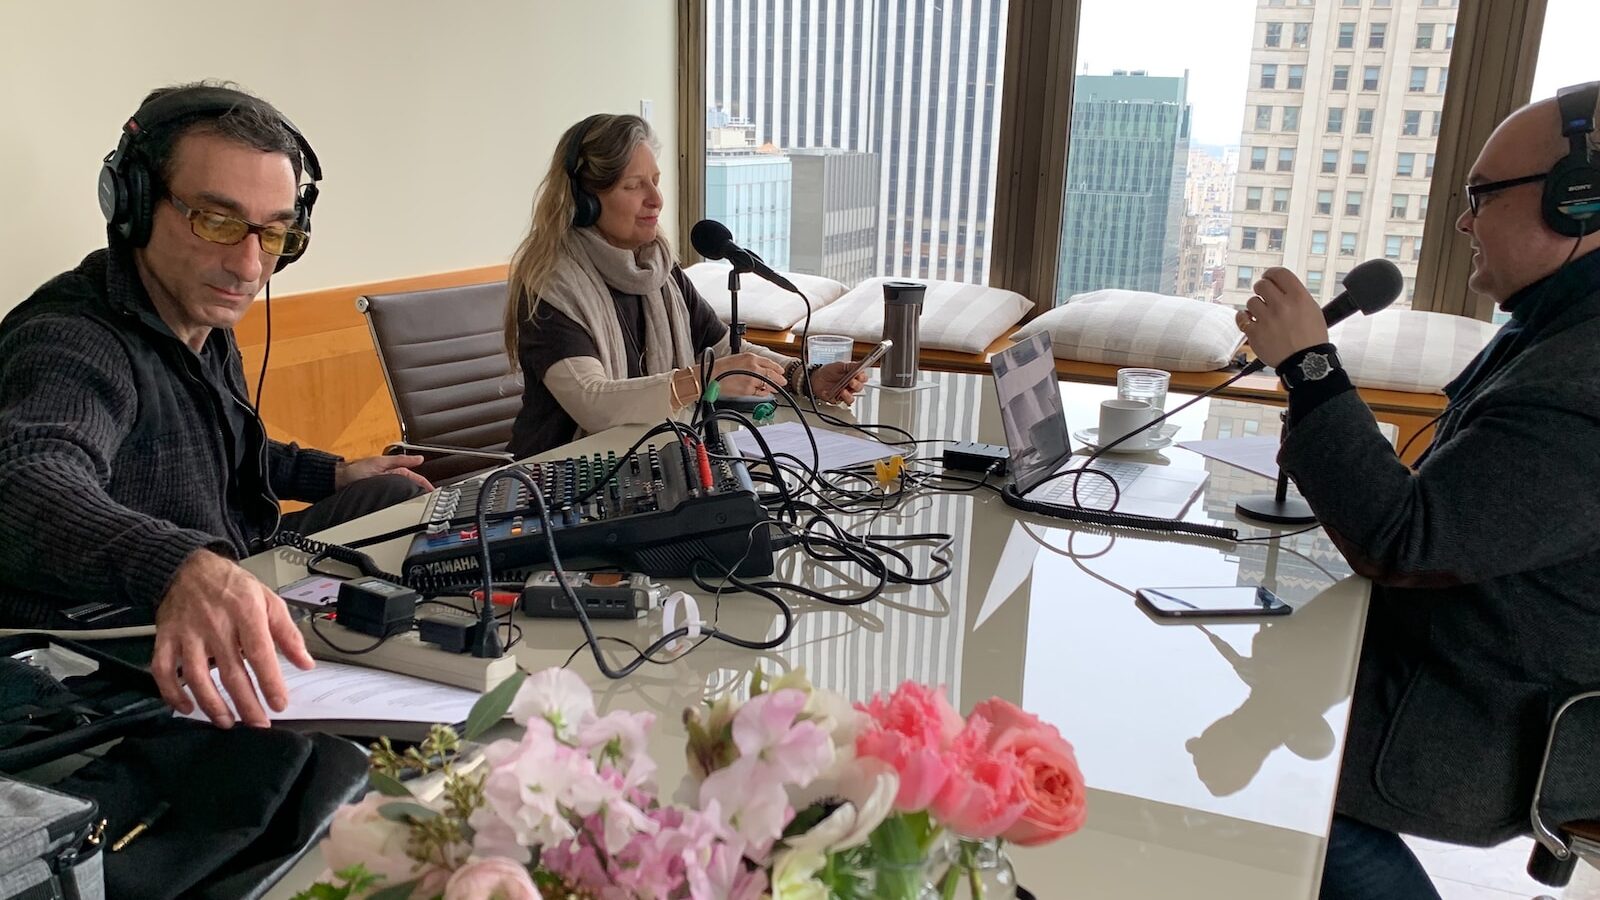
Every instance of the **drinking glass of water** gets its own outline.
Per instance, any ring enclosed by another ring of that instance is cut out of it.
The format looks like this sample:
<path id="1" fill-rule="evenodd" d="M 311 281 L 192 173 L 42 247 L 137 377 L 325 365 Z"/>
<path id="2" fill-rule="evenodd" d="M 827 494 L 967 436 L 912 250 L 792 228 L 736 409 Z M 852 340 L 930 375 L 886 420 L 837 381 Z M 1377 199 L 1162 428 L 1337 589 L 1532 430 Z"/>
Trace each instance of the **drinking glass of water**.
<path id="1" fill-rule="evenodd" d="M 1159 412 L 1164 411 L 1167 392 L 1171 377 L 1169 373 L 1163 370 L 1148 368 L 1122 368 L 1117 371 L 1117 385 L 1118 399 L 1143 401 L 1148 403 Z"/>

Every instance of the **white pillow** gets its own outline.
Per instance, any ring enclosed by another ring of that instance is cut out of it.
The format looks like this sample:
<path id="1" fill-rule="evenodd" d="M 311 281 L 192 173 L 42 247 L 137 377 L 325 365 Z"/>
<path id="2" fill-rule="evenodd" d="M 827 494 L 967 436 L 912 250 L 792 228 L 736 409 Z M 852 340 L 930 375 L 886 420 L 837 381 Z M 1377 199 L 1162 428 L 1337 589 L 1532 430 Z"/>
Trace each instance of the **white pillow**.
<path id="1" fill-rule="evenodd" d="M 998 338 L 1009 331 L 1033 307 L 1031 302 L 1016 292 L 985 286 L 955 282 L 916 279 L 927 286 L 920 318 L 919 342 L 922 347 L 981 354 Z M 822 312 L 813 316 L 811 332 L 847 335 L 861 342 L 876 342 L 882 339 L 884 316 L 883 283 L 905 279 L 873 278 L 863 282 Z"/>
<path id="2" fill-rule="evenodd" d="M 740 282 L 739 309 L 740 318 L 750 327 L 778 331 L 788 330 L 803 321 L 806 311 L 805 300 L 752 274 L 742 274 Z M 683 270 L 690 281 L 716 312 L 720 320 L 727 324 L 731 317 L 731 303 L 727 283 L 730 266 L 717 262 L 700 262 Z M 829 305 L 845 294 L 848 288 L 840 282 L 820 276 L 792 273 L 781 273 L 809 297 L 814 310 Z"/>
<path id="3" fill-rule="evenodd" d="M 1490 340 L 1500 326 L 1458 315 L 1402 309 L 1388 310 L 1369 316 L 1355 316 L 1331 329 L 1330 340 L 1336 344 L 1340 358 L 1353 383 L 1360 387 L 1415 392 L 1440 392 Z"/>
<path id="4" fill-rule="evenodd" d="M 1128 366 L 1144 366 L 1173 371 L 1210 371 L 1226 367 L 1245 340 L 1236 325 L 1232 307 L 1188 298 L 1117 289 L 1103 289 L 1077 295 L 1024 325 L 1014 337 L 1018 340 L 1048 331 L 1056 358 Z"/>

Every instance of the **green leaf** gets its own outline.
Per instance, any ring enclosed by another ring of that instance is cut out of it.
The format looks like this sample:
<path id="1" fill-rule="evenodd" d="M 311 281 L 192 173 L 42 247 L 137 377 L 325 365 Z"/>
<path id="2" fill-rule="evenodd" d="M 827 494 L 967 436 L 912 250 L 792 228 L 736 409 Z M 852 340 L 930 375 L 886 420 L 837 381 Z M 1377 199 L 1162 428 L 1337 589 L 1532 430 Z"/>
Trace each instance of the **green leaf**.
<path id="1" fill-rule="evenodd" d="M 308 889 L 294 895 L 293 900 L 347 900 L 350 893 L 350 887 L 338 887 L 325 882 L 319 882 Z"/>
<path id="2" fill-rule="evenodd" d="M 517 691 L 527 676 L 520 669 L 491 690 L 483 694 L 474 705 L 466 721 L 462 736 L 465 740 L 475 740 L 504 718 Z"/>
<path id="3" fill-rule="evenodd" d="M 398 780 L 386 774 L 379 772 L 371 772 L 369 776 L 369 786 L 383 796 L 392 797 L 405 797 L 409 798 L 413 796 L 408 789 Z"/>
<path id="4" fill-rule="evenodd" d="M 411 821 L 425 821 L 437 818 L 440 814 L 436 811 L 417 803 L 397 802 L 383 805 L 378 810 L 379 814 L 388 820 L 401 823 L 407 823 Z"/>
<path id="5" fill-rule="evenodd" d="M 368 900 L 409 900 L 415 888 L 419 883 L 421 879 L 414 880 L 388 887 L 370 894 Z"/>

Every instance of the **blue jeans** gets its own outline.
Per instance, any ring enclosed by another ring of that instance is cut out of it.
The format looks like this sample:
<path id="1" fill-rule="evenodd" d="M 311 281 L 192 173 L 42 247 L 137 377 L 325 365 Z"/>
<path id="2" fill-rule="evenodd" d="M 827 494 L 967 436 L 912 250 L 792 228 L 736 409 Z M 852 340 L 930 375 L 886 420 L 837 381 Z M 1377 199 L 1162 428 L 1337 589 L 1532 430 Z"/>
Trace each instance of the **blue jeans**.
<path id="1" fill-rule="evenodd" d="M 1439 896 L 1426 872 L 1398 834 L 1371 826 L 1336 813 L 1332 822 L 1320 888 L 1320 900 L 1439 900 Z"/>

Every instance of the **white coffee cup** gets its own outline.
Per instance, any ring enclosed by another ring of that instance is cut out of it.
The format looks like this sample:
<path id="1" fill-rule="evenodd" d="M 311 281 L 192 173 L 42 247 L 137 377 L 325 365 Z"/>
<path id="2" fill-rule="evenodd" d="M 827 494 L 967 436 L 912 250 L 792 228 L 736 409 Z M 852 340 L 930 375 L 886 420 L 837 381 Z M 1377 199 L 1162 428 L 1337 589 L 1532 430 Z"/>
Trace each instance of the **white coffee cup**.
<path id="1" fill-rule="evenodd" d="M 1137 432 L 1118 445 L 1118 449 L 1139 450 L 1148 448 L 1154 435 L 1154 430 L 1148 428 L 1161 413 L 1149 403 L 1141 400 L 1128 400 L 1116 399 L 1103 401 L 1100 406 L 1098 436 L 1099 446 L 1106 446 L 1124 435 Z"/>

